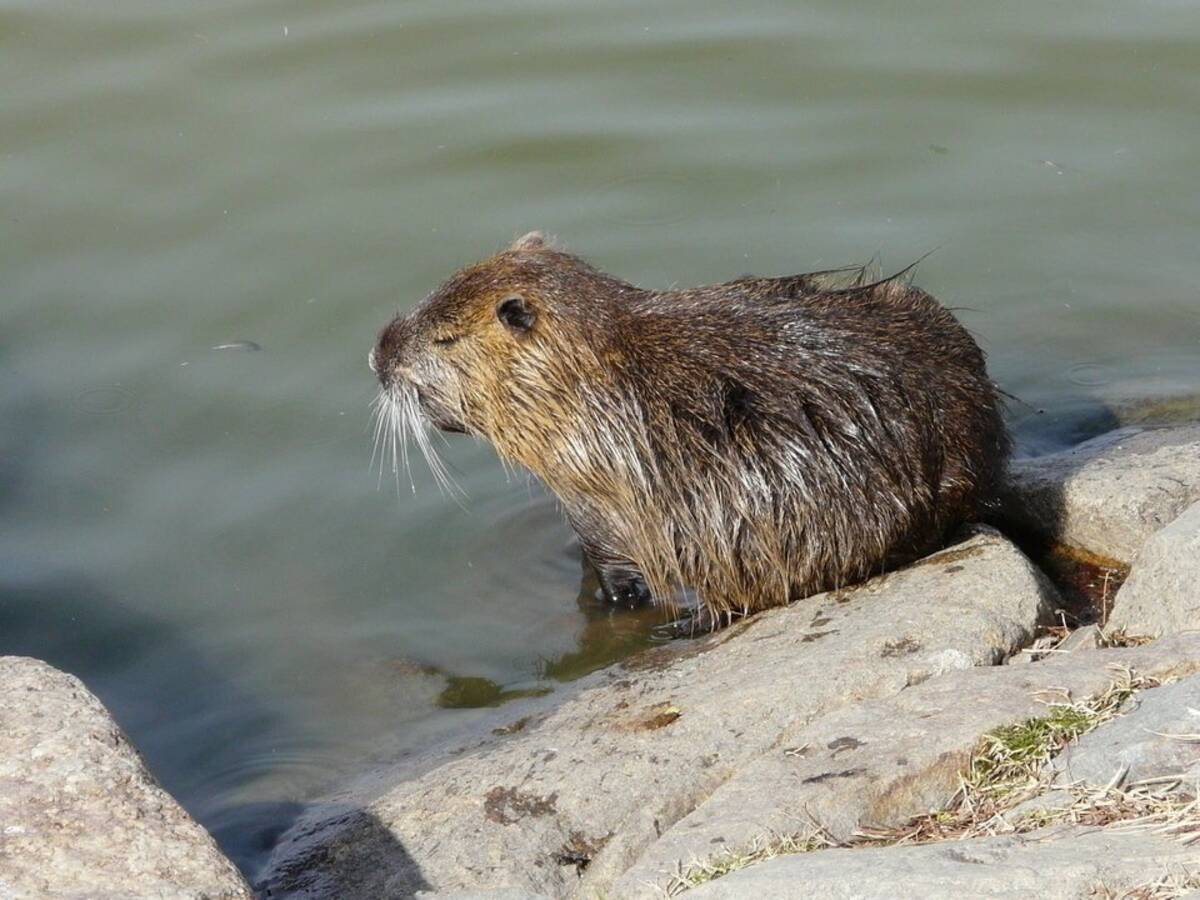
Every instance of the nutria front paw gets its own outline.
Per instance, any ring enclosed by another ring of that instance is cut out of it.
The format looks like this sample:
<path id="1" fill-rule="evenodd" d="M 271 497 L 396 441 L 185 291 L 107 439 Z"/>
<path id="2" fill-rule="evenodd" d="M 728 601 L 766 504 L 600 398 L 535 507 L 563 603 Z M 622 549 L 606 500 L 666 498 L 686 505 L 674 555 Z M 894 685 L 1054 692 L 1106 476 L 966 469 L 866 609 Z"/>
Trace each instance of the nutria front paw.
<path id="1" fill-rule="evenodd" d="M 612 604 L 631 609 L 635 609 L 651 605 L 653 598 L 642 576 L 635 572 L 621 571 L 617 572 L 600 573 L 601 587 L 606 599 Z"/>

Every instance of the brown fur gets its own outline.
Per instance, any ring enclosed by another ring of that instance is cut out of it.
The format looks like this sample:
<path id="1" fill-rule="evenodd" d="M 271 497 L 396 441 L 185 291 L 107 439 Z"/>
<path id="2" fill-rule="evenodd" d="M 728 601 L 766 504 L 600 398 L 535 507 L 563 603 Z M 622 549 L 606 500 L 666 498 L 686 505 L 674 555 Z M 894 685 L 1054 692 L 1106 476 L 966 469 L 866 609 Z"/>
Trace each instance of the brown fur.
<path id="1" fill-rule="evenodd" d="M 487 438 L 502 457 L 528 468 L 556 492 L 610 596 L 627 601 L 645 594 L 668 604 L 690 588 L 715 621 L 849 583 L 932 549 L 991 498 L 1009 450 L 996 390 L 986 373 L 983 354 L 964 328 L 929 295 L 896 279 L 866 285 L 860 273 L 815 273 L 779 278 L 747 278 L 689 290 L 647 291 L 600 272 L 576 257 L 548 245 L 535 232 L 498 254 L 456 274 L 414 310 L 386 326 L 371 357 L 388 397 L 411 396 L 434 425 Z"/>

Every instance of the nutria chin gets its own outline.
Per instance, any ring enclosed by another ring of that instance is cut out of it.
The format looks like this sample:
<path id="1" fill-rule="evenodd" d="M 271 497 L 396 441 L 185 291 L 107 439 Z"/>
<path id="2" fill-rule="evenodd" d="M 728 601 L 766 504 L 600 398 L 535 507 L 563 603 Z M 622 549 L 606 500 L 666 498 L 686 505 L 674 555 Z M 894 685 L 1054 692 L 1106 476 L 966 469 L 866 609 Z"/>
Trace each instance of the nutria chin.
<path id="1" fill-rule="evenodd" d="M 424 424 L 488 439 L 502 457 L 532 471 L 556 493 L 606 594 L 616 602 L 672 602 L 689 589 L 714 622 L 857 581 L 937 547 L 956 526 L 973 519 L 992 496 L 1009 450 L 997 390 L 985 371 L 984 355 L 966 330 L 934 298 L 896 278 L 868 283 L 860 272 L 822 272 L 775 278 L 744 277 L 722 284 L 682 290 L 644 291 L 554 247 L 535 231 L 496 255 L 458 272 L 408 314 L 397 317 L 383 330 L 369 360 L 381 383 L 384 418 L 429 449 Z"/>

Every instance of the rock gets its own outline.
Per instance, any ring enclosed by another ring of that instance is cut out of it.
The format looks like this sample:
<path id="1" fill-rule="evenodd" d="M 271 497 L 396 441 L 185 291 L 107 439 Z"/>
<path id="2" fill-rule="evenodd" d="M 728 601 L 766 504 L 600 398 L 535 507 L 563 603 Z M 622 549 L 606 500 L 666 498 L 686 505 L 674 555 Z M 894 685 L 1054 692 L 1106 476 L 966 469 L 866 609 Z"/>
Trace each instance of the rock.
<path id="1" fill-rule="evenodd" d="M 19 657 L 0 657 L 0 896 L 22 898 L 136 898 L 145 897 L 198 898 L 250 898 L 249 890 L 233 864 L 220 853 L 212 839 L 154 780 L 103 705 L 77 679 L 40 661 Z"/>
<path id="2" fill-rule="evenodd" d="M 1076 629 L 1066 636 L 1057 646 L 1053 648 L 1055 652 L 1062 653 L 1099 648 L 1103 642 L 1103 636 L 1099 626 L 1092 624 Z"/>
<path id="3" fill-rule="evenodd" d="M 1135 896 L 1127 891 L 1173 876 L 1182 881 L 1195 875 L 1196 851 L 1164 835 L 1147 832 L 1126 833 L 1055 828 L 1019 836 L 994 837 L 906 847 L 826 850 L 778 857 L 700 886 L 686 895 L 697 900 L 770 897 L 779 900 L 821 899 L 888 900 L 899 897 L 919 897 L 925 900 L 959 900 L 963 898 L 1081 898 Z"/>
<path id="4" fill-rule="evenodd" d="M 983 733 L 1045 713 L 1046 703 L 1090 697 L 1107 690 L 1120 668 L 1160 678 L 1200 671 L 1200 635 L 1186 635 L 1140 647 L 1075 651 L 1033 665 L 980 668 L 942 675 L 897 695 L 846 706 L 783 733 L 775 746 L 743 766 L 692 811 L 664 832 L 616 882 L 612 893 L 622 897 L 651 896 L 662 890 L 681 866 L 751 846 L 772 834 L 788 834 L 818 828 L 836 841 L 845 842 L 863 828 L 889 828 L 948 805 Z"/>
<path id="5" fill-rule="evenodd" d="M 1009 659 L 1008 664 L 1029 664 L 1051 655 L 1073 652 L 1077 650 L 1096 649 L 1104 644 L 1103 634 L 1099 626 L 1093 624 L 1078 628 L 1060 639 L 1050 635 L 1039 637 L 1031 645 Z"/>
<path id="6" fill-rule="evenodd" d="M 1171 790 L 1195 797 L 1200 791 L 1200 705 L 1200 676 L 1190 676 L 1172 684 L 1139 692 L 1131 699 L 1129 710 L 1123 715 L 1086 734 L 1063 750 L 1047 767 L 1049 789 L 1017 805 L 1007 816 L 1009 821 L 1016 821 L 1029 814 L 1069 808 L 1077 802 L 1077 794 L 1067 787 L 1079 783 L 1091 788 L 1132 787 L 1145 780 L 1153 780 L 1154 790 Z M 1162 782 L 1163 778 L 1178 778 L 1178 785 Z"/>
<path id="7" fill-rule="evenodd" d="M 1107 625 L 1109 630 L 1156 637 L 1189 629 L 1200 629 L 1200 502 L 1192 505 L 1177 518 L 1147 541 L 1138 553 L 1129 577 L 1118 592 Z"/>
<path id="8" fill-rule="evenodd" d="M 1194 791 L 1200 772 L 1200 676 L 1191 676 L 1174 683 L 1137 693 L 1129 712 L 1084 735 L 1052 761 L 1050 768 L 1060 776 L 1055 780 L 1061 784 L 1082 781 L 1104 787 L 1125 769 L 1123 783 L 1129 785 L 1144 779 L 1178 776 Z"/>
<path id="9" fill-rule="evenodd" d="M 1147 539 L 1200 499 L 1200 424 L 1157 429 L 1123 428 L 1097 437 L 1063 452 L 1012 462 L 1004 506 L 1005 517 L 1016 527 L 1057 542 L 1124 563 L 1130 562 Z"/>
<path id="10" fill-rule="evenodd" d="M 531 893 L 521 889 L 500 887 L 474 891 L 434 892 L 422 891 L 416 894 L 417 900 L 550 900 L 545 895 Z"/>
<path id="11" fill-rule="evenodd" d="M 1042 658 L 1059 643 L 1059 639 L 1053 635 L 1043 635 L 1036 638 L 1030 645 L 1008 659 L 1006 665 L 1021 665 L 1030 664 Z"/>
<path id="12" fill-rule="evenodd" d="M 280 841 L 268 866 L 263 887 L 272 896 L 370 898 L 420 890 L 469 890 L 504 885 L 556 897 L 613 883 L 661 835 L 698 806 L 734 774 L 764 753 L 782 753 L 784 738 L 826 712 L 874 698 L 887 697 L 948 671 L 998 663 L 1025 643 L 1057 599 L 1042 575 L 999 533 L 987 529 L 961 544 L 856 588 L 825 594 L 765 612 L 696 642 L 670 645 L 565 687 L 558 698 L 516 702 L 500 711 L 482 745 L 413 762 L 373 775 L 362 787 L 315 806 Z"/>

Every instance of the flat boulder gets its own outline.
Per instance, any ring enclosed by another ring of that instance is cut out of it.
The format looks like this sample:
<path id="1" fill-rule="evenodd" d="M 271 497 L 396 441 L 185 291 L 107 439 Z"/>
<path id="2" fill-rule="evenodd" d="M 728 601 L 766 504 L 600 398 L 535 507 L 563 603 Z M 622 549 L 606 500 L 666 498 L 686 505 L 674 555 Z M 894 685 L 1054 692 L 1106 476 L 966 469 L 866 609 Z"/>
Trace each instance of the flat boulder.
<path id="1" fill-rule="evenodd" d="M 16 898 L 129 898 L 160 897 L 229 900 L 253 896 L 235 867 L 221 854 L 212 838 L 156 782 L 102 703 L 75 678 L 35 659 L 0 656 L 0 896 Z"/>
<path id="2" fill-rule="evenodd" d="M 1124 563 L 1131 562 L 1148 539 L 1200 499 L 1200 424 L 1159 428 L 1126 427 L 1107 433 L 1065 451 L 1012 462 L 1004 504 L 1005 517 L 1016 527 L 1062 544 Z"/>
<path id="3" fill-rule="evenodd" d="M 1124 714 L 1080 738 L 1052 761 L 1051 768 L 1059 784 L 1083 782 L 1096 787 L 1114 783 L 1132 784 L 1140 781 L 1179 778 L 1184 790 L 1195 794 L 1200 772 L 1200 676 L 1194 675 L 1154 689 L 1138 692 L 1131 701 L 1131 708 Z"/>
<path id="4" fill-rule="evenodd" d="M 1123 832 L 1054 828 L 1018 836 L 993 837 L 906 847 L 826 850 L 782 856 L 706 883 L 686 893 L 697 900 L 718 900 L 769 897 L 778 900 L 889 900 L 900 897 L 918 897 L 924 900 L 960 900 L 964 898 L 1070 898 L 1171 896 L 1150 891 L 1156 885 L 1189 883 L 1195 876 L 1196 851 L 1169 836 L 1150 832 Z"/>
<path id="5" fill-rule="evenodd" d="M 1130 575 L 1118 592 L 1108 622 L 1108 629 L 1132 634 L 1158 637 L 1187 630 L 1200 630 L 1200 501 L 1188 508 L 1173 521 L 1146 541 L 1135 558 Z"/>
<path id="6" fill-rule="evenodd" d="M 1028 665 L 987 667 L 945 673 L 893 696 L 864 701 L 834 710 L 784 734 L 775 746 L 743 766 L 692 811 L 664 832 L 612 886 L 615 896 L 652 899 L 670 887 L 677 873 L 741 856 L 772 836 L 815 831 L 837 843 L 851 842 L 861 831 L 892 830 L 932 810 L 947 808 L 957 793 L 982 735 L 1046 714 L 1048 705 L 1104 694 L 1119 671 L 1131 671 L 1152 680 L 1191 676 L 1200 669 L 1200 634 L 1177 636 L 1143 646 L 1079 650 Z M 1187 709 L 1176 707 L 1185 697 L 1165 687 L 1138 692 L 1135 703 L 1152 711 L 1147 718 L 1121 726 L 1122 719 L 1098 729 L 1097 736 L 1109 729 L 1114 740 L 1103 742 L 1098 767 L 1103 771 L 1125 742 L 1141 742 L 1144 722 L 1176 725 Z M 1178 759 L 1190 759 L 1196 745 L 1180 749 Z M 1152 769 L 1152 751 L 1146 749 L 1144 769 Z M 1167 764 L 1165 748 L 1157 749 L 1159 764 Z"/>
<path id="7" fill-rule="evenodd" d="M 362 785 L 315 804 L 280 841 L 267 868 L 263 888 L 268 896 L 360 898 L 503 888 L 556 897 L 592 890 L 605 891 L 663 835 L 744 767 L 765 753 L 784 751 L 782 742 L 804 724 L 831 711 L 899 693 L 945 673 L 998 664 L 1029 641 L 1058 598 L 1043 576 L 1006 538 L 986 528 L 958 545 L 857 587 L 819 595 L 762 613 L 702 639 L 668 645 L 560 689 L 559 696 L 515 702 L 499 711 L 487 734 L 428 759 L 400 763 L 365 778 Z"/>

